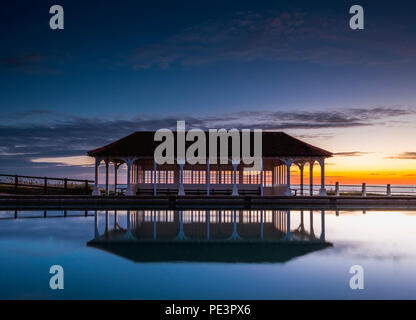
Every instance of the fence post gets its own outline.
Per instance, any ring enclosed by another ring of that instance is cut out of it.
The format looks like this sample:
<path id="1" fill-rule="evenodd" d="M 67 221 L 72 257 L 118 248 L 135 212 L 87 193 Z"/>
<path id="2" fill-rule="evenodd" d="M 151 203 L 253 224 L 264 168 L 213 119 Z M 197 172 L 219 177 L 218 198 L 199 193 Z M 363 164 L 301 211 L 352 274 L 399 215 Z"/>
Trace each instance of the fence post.
<path id="1" fill-rule="evenodd" d="M 47 177 L 44 177 L 44 192 L 46 195 L 47 191 Z"/>
<path id="2" fill-rule="evenodd" d="M 391 185 L 389 184 L 387 184 L 387 196 L 391 196 Z"/>
<path id="3" fill-rule="evenodd" d="M 366 197 L 366 183 L 362 183 L 362 197 Z"/>
<path id="4" fill-rule="evenodd" d="M 85 194 L 88 194 L 88 180 L 85 180 Z"/>
<path id="5" fill-rule="evenodd" d="M 15 175 L 15 189 L 17 192 L 18 188 L 18 175 Z"/>
<path id="6" fill-rule="evenodd" d="M 64 178 L 64 189 L 66 193 L 67 190 L 67 178 Z"/>
<path id="7" fill-rule="evenodd" d="M 340 196 L 339 183 L 340 182 L 336 182 L 335 187 L 335 194 L 336 196 Z"/>

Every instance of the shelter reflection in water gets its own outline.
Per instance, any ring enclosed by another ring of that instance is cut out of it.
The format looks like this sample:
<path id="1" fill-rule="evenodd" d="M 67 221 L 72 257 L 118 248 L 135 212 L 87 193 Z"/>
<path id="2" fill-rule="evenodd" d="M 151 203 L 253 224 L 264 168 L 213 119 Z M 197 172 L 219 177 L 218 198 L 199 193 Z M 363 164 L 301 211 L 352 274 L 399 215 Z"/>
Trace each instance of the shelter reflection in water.
<path id="1" fill-rule="evenodd" d="M 325 241 L 325 212 L 321 211 L 321 223 L 320 234 L 316 237 L 313 225 L 313 211 L 306 212 L 302 211 L 296 212 L 299 223 L 295 226 L 291 222 L 291 217 L 294 213 L 288 210 L 138 210 L 128 210 L 126 227 L 122 228 L 119 224 L 117 211 L 105 211 L 105 228 L 103 233 L 99 233 L 98 223 L 99 215 L 95 214 L 94 232 L 95 238 L 88 242 L 89 246 L 99 248 L 135 261 L 188 261 L 257 262 L 261 261 L 282 262 L 314 251 L 323 249 L 332 245 Z M 304 220 L 310 218 L 308 231 L 306 230 Z M 110 228 L 110 213 L 113 213 L 114 220 Z"/>

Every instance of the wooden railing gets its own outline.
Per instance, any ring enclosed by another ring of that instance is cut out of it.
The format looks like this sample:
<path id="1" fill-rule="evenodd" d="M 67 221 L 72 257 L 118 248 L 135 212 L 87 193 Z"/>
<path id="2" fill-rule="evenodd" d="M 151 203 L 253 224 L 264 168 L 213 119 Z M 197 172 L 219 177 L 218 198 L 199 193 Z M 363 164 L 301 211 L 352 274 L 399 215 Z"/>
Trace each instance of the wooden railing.
<path id="1" fill-rule="evenodd" d="M 94 183 L 94 181 L 88 180 L 61 178 L 42 177 L 34 176 L 10 175 L 11 174 L 0 174 L 0 186 L 7 187 L 7 189 L 15 192 L 19 192 L 23 190 L 34 189 L 43 190 L 43 193 L 47 194 L 50 191 L 59 191 L 62 193 L 72 193 L 75 191 L 86 194 L 90 193 L 90 185 Z"/>

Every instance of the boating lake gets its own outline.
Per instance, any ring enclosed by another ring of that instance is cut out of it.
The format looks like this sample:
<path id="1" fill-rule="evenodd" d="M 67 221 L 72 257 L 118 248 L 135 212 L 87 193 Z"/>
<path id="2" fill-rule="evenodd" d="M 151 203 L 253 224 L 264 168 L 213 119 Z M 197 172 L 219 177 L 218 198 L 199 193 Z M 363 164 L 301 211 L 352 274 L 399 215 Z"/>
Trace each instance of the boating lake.
<path id="1" fill-rule="evenodd" d="M 416 210 L 397 210 L 379 211 L 365 210 L 343 211 L 309 209 L 299 210 L 276 209 L 264 210 L 169 210 L 29 211 L 0 211 L 0 299 L 416 299 Z M 52 290 L 48 284 L 52 275 L 49 271 L 52 265 L 61 265 L 64 271 L 64 290 Z M 350 285 L 350 267 L 360 265 L 364 271 L 364 289 L 351 290 Z"/>

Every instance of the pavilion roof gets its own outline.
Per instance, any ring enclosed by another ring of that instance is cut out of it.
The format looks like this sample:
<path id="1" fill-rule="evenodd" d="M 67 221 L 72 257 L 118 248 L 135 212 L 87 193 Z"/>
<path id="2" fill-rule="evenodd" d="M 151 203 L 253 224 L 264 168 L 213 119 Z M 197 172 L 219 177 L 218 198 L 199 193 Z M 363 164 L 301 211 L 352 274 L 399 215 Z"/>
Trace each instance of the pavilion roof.
<path id="1" fill-rule="evenodd" d="M 332 153 L 302 141 L 283 132 L 262 131 L 262 151 L 263 157 L 331 157 Z M 158 141 L 154 141 L 154 131 L 137 131 L 123 138 L 102 147 L 89 151 L 87 155 L 95 157 L 130 157 L 153 158 L 155 148 L 162 142 Z M 254 133 L 251 132 L 250 142 L 252 154 L 254 149 Z M 229 154 L 231 157 L 232 144 L 230 139 L 229 146 Z M 208 132 L 206 132 L 207 142 L 207 155 L 209 145 Z M 176 152 L 176 132 L 174 132 L 175 138 L 175 154 Z M 186 141 L 186 147 L 194 143 Z"/>
<path id="2" fill-rule="evenodd" d="M 111 253 L 127 259 L 134 262 L 178 262 L 182 261 L 203 262 L 214 262 L 231 263 L 242 262 L 249 263 L 268 262 L 283 263 L 304 255 L 330 247 L 332 244 L 328 242 L 313 242 L 302 241 L 301 245 L 297 242 L 269 241 L 266 246 L 264 241 L 243 241 L 227 242 L 225 246 L 223 242 L 216 242 L 166 241 L 137 241 L 133 242 L 119 241 L 112 241 L 110 232 L 110 240 L 102 241 L 88 241 L 87 246 L 97 248 Z"/>

